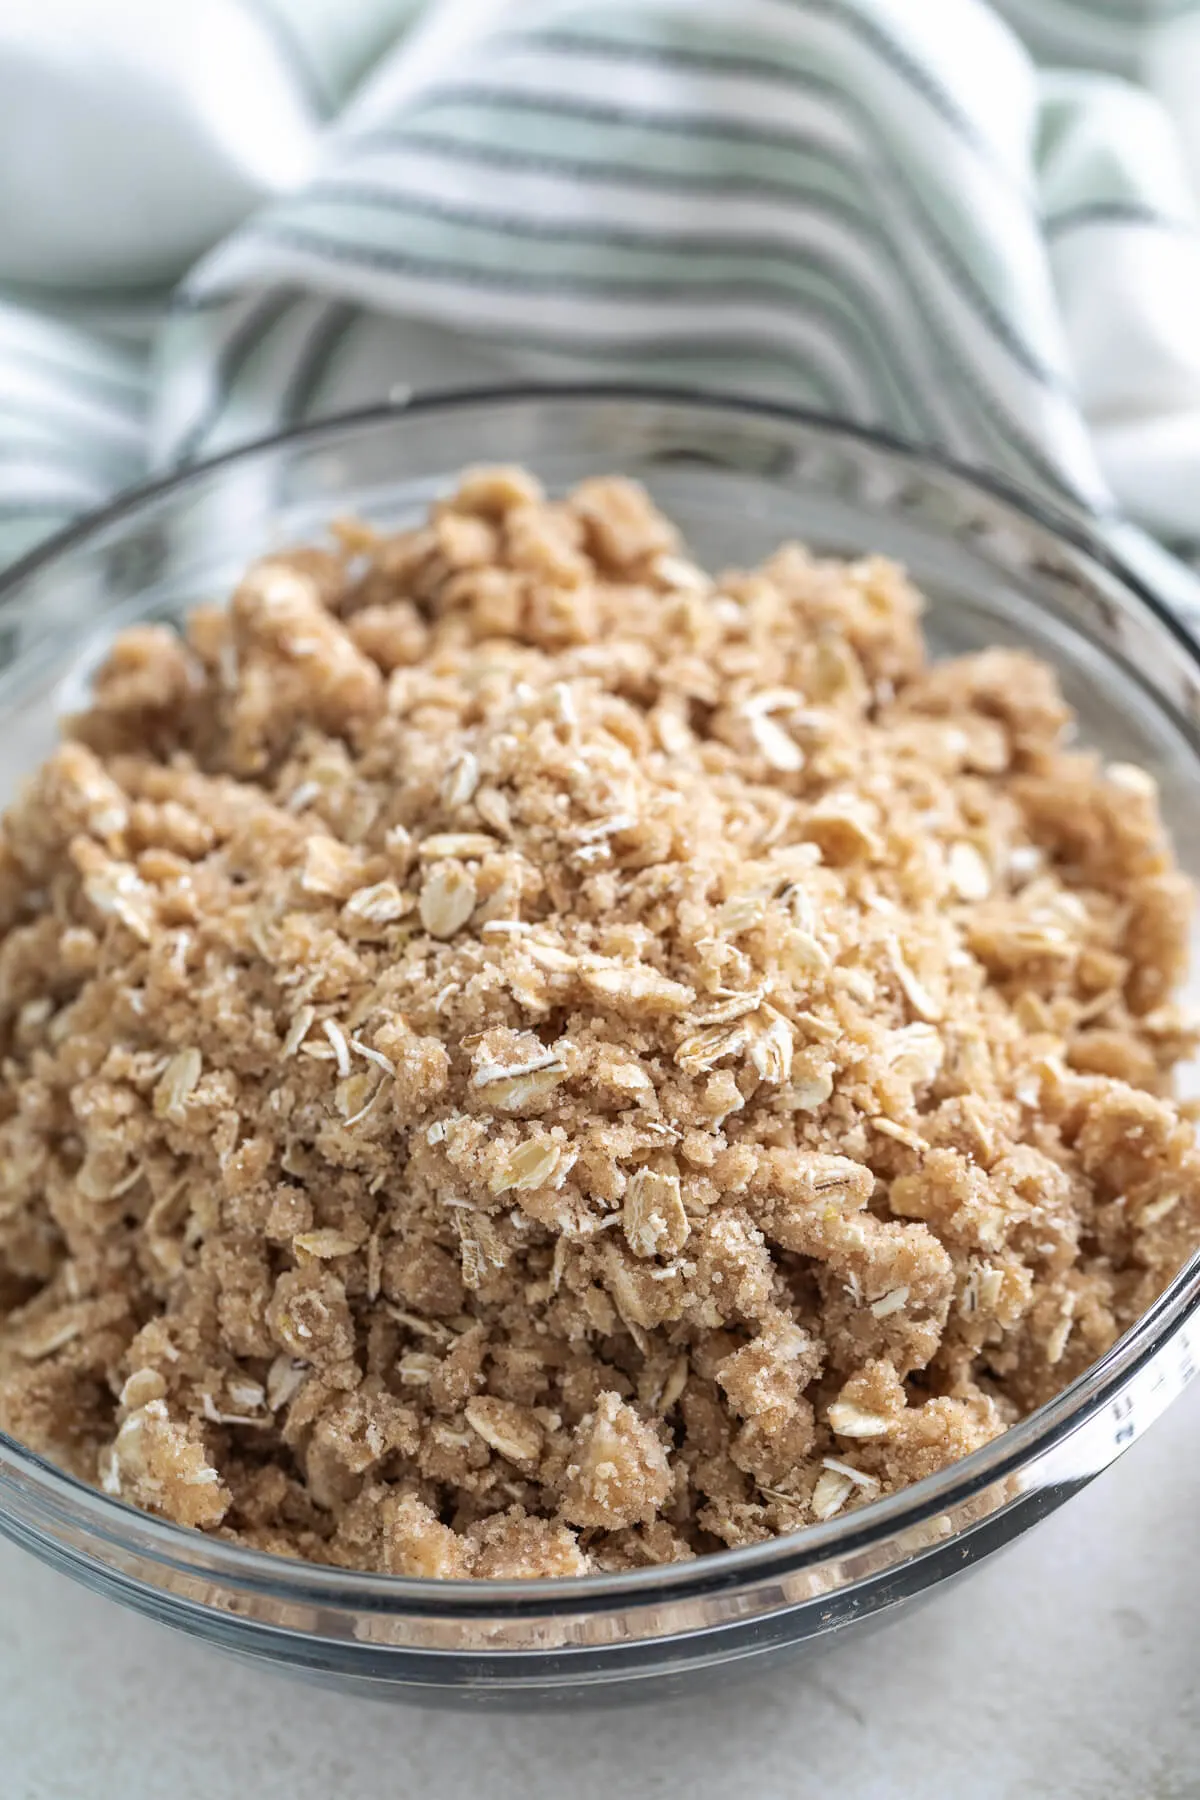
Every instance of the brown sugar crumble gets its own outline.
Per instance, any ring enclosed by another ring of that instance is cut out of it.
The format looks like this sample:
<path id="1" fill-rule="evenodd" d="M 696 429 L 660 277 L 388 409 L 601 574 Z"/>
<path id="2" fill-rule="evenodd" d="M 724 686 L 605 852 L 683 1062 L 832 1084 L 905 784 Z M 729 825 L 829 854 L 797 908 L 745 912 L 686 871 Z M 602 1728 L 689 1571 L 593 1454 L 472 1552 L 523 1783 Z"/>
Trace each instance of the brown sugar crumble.
<path id="1" fill-rule="evenodd" d="M 992 1438 L 1074 1378 L 1137 1317 L 1200 1242 L 1200 1153 L 1169 1087 L 1195 1033 L 1173 998 L 1185 969 L 1191 909 L 1146 773 L 1066 746 L 1070 717 L 1047 667 L 1006 649 L 927 667 L 913 588 L 885 561 L 829 562 L 787 545 L 757 571 L 709 579 L 634 483 L 595 479 L 553 502 L 520 470 L 473 471 L 422 527 L 389 536 L 346 523 L 336 545 L 270 556 L 249 570 L 227 609 L 199 609 L 183 637 L 156 625 L 126 631 L 95 680 L 94 702 L 6 816 L 0 846 L 0 1426 L 135 1506 L 271 1552 L 404 1575 L 545 1577 L 668 1562 L 822 1521 L 929 1474 Z"/>

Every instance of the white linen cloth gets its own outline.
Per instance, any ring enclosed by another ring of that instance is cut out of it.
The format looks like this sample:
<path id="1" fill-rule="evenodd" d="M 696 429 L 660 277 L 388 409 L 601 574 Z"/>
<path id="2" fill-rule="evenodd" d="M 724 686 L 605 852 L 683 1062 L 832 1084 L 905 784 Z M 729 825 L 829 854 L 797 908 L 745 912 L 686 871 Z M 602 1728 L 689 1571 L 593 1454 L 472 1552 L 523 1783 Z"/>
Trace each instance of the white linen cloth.
<path id="1" fill-rule="evenodd" d="M 0 11 L 0 562 L 146 472 L 406 386 L 417 388 L 524 374 L 654 377 L 793 399 L 893 430 L 1085 505 L 1141 555 L 1126 518 L 1188 554 L 1200 536 L 1200 0 L 615 0 L 6 0 Z"/>

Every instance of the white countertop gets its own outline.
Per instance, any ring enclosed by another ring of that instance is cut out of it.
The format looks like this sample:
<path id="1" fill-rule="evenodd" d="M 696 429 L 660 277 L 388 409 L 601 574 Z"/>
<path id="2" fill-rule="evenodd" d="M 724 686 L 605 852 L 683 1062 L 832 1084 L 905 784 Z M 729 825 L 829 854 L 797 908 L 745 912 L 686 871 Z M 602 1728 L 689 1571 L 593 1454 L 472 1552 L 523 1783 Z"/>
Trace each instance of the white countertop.
<path id="1" fill-rule="evenodd" d="M 5 1800 L 453 1800 L 783 1800 L 1198 1800 L 1200 1782 L 1200 1382 L 1112 1470 L 1016 1546 L 909 1618 L 715 1697 L 588 1714 L 464 1716 L 344 1698 L 246 1669 L 84 1592 L 6 1544 L 0 1544 L 0 1792 Z"/>

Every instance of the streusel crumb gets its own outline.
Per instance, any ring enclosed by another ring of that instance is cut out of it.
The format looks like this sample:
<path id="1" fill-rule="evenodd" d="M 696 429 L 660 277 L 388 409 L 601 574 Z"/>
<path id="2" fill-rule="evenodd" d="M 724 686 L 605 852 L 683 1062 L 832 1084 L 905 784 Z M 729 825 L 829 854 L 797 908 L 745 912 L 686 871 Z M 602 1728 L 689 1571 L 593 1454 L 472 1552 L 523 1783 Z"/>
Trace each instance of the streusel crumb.
<path id="1" fill-rule="evenodd" d="M 1050 669 L 1006 649 L 926 667 L 915 591 L 886 561 L 826 562 L 788 545 L 756 571 L 709 579 L 634 483 L 598 479 L 555 501 L 518 469 L 478 470 L 415 531 L 338 526 L 337 546 L 270 556 L 250 569 L 227 610 L 199 610 L 184 637 L 154 625 L 124 633 L 95 681 L 94 702 L 6 816 L 0 841 L 0 1425 L 104 1489 L 165 1517 L 274 1552 L 381 1571 L 446 1577 L 566 1575 L 676 1560 L 826 1520 L 939 1469 L 1056 1393 L 1114 1341 L 1200 1243 L 1200 1155 L 1169 1086 L 1195 1032 L 1172 999 L 1185 968 L 1191 906 L 1146 773 L 1065 746 L 1070 718 Z"/>

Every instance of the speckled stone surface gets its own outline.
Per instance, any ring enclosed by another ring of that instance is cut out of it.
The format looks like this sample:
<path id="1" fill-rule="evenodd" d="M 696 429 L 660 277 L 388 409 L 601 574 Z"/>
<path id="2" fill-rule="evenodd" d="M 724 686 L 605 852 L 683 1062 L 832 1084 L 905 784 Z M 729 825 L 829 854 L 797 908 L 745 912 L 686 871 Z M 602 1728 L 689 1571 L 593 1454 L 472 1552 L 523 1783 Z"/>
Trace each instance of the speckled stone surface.
<path id="1" fill-rule="evenodd" d="M 675 1800 L 1012 1800 L 1197 1800 L 1200 1784 L 1200 1383 L 1120 1463 L 1011 1551 L 895 1626 L 712 1697 L 596 1713 L 464 1716 L 341 1698 L 250 1671 L 84 1592 L 6 1544 L 0 1546 L 0 1788 L 5 1800 L 203 1800 L 225 1793 L 260 1800 L 478 1800 L 612 1800 Z"/>

